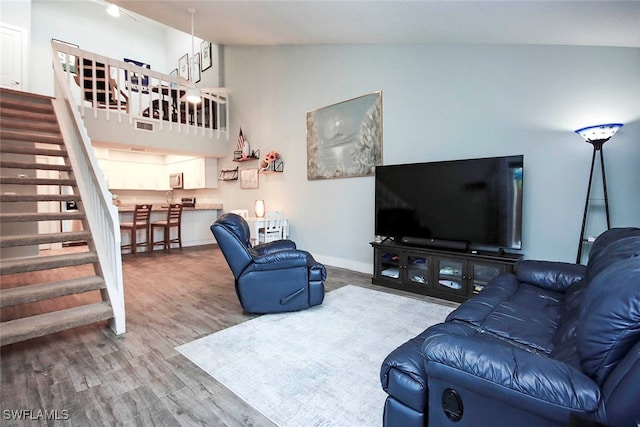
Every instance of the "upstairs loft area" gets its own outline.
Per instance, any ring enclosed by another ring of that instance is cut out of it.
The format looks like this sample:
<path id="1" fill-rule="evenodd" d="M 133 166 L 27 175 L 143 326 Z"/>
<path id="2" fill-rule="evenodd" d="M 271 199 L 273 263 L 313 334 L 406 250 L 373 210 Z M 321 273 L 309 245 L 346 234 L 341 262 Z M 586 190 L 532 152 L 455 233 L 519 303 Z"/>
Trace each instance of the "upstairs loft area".
<path id="1" fill-rule="evenodd" d="M 58 59 L 54 64 L 55 77 L 62 86 L 66 86 L 70 104 L 75 105 L 92 141 L 119 148 L 180 154 L 190 154 L 211 157 L 221 157 L 227 154 L 229 135 L 229 98 L 226 88 L 202 88 L 182 77 L 162 73 L 131 63 L 89 52 L 67 44 L 51 40 L 53 57 Z M 187 101 L 187 96 L 195 90 L 199 92 L 200 102 L 194 103 Z"/>

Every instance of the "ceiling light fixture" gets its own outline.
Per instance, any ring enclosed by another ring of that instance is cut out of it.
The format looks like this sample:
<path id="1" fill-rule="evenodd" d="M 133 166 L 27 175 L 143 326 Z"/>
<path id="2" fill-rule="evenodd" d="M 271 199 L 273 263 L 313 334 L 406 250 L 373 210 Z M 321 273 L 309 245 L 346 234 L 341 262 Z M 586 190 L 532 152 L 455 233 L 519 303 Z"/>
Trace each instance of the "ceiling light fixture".
<path id="1" fill-rule="evenodd" d="M 120 10 L 118 6 L 114 4 L 108 4 L 107 9 L 107 13 L 112 16 L 115 17 L 119 17 L 120 15 Z"/>
<path id="2" fill-rule="evenodd" d="M 199 88 L 192 82 L 193 86 L 186 91 L 186 100 L 191 103 L 196 104 L 200 103 L 202 101 L 201 92 Z M 191 8 L 187 9 L 191 16 L 191 31 L 192 53 L 192 62 L 195 57 L 195 50 L 194 27 L 194 23 L 195 9 Z"/>

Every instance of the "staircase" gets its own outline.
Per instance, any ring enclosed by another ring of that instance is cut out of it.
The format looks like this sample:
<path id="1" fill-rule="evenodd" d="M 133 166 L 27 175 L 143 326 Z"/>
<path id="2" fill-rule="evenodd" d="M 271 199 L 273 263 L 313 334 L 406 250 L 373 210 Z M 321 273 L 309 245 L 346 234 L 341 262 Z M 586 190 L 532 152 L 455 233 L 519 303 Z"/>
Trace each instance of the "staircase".
<path id="1" fill-rule="evenodd" d="M 92 237 L 89 230 L 74 176 L 52 104 L 52 98 L 0 88 L 0 273 L 2 277 L 0 284 L 0 346 L 114 318 L 114 312 L 111 306 Z M 75 203 L 78 209 L 66 211 L 61 206 L 66 207 Z M 51 249 L 38 250 L 41 245 Z"/>

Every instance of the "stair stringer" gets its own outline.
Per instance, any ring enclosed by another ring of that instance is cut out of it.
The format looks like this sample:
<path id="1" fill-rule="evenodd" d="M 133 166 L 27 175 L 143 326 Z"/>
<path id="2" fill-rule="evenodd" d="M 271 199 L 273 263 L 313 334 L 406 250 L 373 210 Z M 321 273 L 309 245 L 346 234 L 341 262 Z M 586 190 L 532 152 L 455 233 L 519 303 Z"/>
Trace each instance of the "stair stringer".
<path id="1" fill-rule="evenodd" d="M 120 228 L 117 208 L 112 204 L 112 200 L 92 149 L 90 139 L 79 114 L 73 107 L 68 96 L 56 97 L 52 102 L 62 136 L 66 146 L 69 160 L 77 182 L 77 187 L 86 216 L 85 225 L 92 235 L 92 239 L 89 243 L 90 250 L 95 250 L 98 256 L 98 262 L 94 264 L 94 269 L 105 279 L 106 289 L 101 291 L 104 299 L 109 301 L 113 309 L 113 318 L 109 321 L 111 329 L 117 334 L 126 333 L 126 318 L 122 269 Z M 63 83 L 57 93 L 64 92 L 65 85 L 69 95 L 68 86 Z"/>

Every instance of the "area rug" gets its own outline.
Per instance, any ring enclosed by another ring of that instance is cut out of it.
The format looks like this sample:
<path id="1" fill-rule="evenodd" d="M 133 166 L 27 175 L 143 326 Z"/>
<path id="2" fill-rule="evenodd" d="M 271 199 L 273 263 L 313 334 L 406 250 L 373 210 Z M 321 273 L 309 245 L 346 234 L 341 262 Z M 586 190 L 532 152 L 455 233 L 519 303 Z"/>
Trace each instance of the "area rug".
<path id="1" fill-rule="evenodd" d="M 382 362 L 388 353 L 429 326 L 444 320 L 452 308 L 413 298 L 348 285 L 326 294 L 323 305 L 299 312 L 264 315 L 181 346 L 177 350 L 279 426 L 284 427 L 314 426 L 319 427 L 369 427 L 381 425 L 385 395 L 380 385 L 379 372 Z"/>

